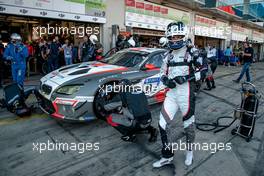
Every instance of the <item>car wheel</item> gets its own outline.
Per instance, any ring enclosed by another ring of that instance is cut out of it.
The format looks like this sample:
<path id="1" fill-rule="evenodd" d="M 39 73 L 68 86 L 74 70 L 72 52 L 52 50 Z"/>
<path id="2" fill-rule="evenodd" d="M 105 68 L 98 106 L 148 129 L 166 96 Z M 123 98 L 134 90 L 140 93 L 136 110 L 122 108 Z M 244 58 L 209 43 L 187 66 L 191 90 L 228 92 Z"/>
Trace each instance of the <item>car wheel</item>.
<path id="1" fill-rule="evenodd" d="M 100 119 L 105 119 L 106 117 L 109 113 L 110 112 L 108 112 L 104 109 L 104 105 L 105 105 L 114 98 L 117 94 L 113 92 L 109 93 L 106 96 L 105 94 L 98 91 L 96 94 L 94 101 L 94 112 L 96 116 Z"/>
<path id="2" fill-rule="evenodd" d="M 98 117 L 99 119 L 103 119 L 106 115 L 106 113 L 103 107 L 103 105 L 105 102 L 106 101 L 101 98 L 102 97 L 96 96 L 94 102 L 94 112 L 97 118 Z"/>

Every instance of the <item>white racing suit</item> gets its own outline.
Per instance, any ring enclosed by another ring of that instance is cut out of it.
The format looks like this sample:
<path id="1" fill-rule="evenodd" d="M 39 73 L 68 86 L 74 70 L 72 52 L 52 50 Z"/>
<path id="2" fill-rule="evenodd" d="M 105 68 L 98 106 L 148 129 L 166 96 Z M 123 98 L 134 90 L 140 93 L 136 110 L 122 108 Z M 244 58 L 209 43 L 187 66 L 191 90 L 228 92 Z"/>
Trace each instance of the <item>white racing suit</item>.
<path id="1" fill-rule="evenodd" d="M 185 83 L 180 84 L 176 83 L 176 87 L 171 89 L 167 92 L 165 100 L 160 114 L 159 127 L 163 146 L 162 151 L 162 158 L 169 158 L 173 156 L 173 152 L 171 148 L 172 143 L 177 141 L 172 141 L 170 133 L 173 129 L 170 129 L 170 124 L 179 109 L 183 116 L 183 124 L 186 137 L 187 145 L 187 149 L 191 151 L 191 145 L 194 141 L 195 137 L 194 125 L 195 119 L 194 115 L 195 109 L 195 97 L 194 93 L 195 85 L 195 81 L 194 70 L 192 66 L 193 61 L 191 56 L 186 50 L 186 46 L 178 50 L 174 50 L 165 57 L 161 69 L 161 76 L 166 75 L 170 79 L 174 79 L 175 77 L 182 76 L 188 78 Z"/>

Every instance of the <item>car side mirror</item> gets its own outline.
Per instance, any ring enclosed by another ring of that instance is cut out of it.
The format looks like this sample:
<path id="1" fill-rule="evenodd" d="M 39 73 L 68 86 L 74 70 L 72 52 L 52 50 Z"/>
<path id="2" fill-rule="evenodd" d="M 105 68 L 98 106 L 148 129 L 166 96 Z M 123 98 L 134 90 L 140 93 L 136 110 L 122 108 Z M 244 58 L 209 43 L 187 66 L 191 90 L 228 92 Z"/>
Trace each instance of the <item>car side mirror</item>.
<path id="1" fill-rule="evenodd" d="M 151 64 L 145 64 L 145 67 L 144 65 L 143 70 L 151 70 L 156 69 L 155 65 Z"/>

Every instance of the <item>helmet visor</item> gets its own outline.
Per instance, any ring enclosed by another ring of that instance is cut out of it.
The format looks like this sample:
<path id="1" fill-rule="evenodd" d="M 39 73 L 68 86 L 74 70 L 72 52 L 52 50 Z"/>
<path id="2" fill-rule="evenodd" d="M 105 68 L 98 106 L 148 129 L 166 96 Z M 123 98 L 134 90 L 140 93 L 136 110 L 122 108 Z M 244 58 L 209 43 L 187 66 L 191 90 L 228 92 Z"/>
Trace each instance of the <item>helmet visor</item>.
<path id="1" fill-rule="evenodd" d="M 186 36 L 182 35 L 172 35 L 174 36 L 169 36 L 167 37 L 169 41 L 176 42 L 181 40 Z"/>

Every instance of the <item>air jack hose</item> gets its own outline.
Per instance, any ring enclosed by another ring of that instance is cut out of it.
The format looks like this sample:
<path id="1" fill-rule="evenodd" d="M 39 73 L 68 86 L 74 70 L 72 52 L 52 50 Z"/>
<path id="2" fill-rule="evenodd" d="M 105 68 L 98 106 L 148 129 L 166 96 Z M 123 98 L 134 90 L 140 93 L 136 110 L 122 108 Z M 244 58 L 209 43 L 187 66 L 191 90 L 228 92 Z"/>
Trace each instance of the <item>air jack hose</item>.
<path id="1" fill-rule="evenodd" d="M 216 121 L 217 122 L 209 123 L 195 123 L 197 129 L 203 131 L 213 131 L 214 129 L 214 133 L 217 133 L 231 126 L 237 119 L 235 119 L 230 123 L 226 125 L 221 125 L 220 122 L 221 119 L 233 119 L 233 117 L 229 116 L 221 116 L 223 117 L 218 117 Z M 205 128 L 209 126 L 212 128 Z M 205 126 L 204 128 L 202 127 Z M 221 129 L 216 129 L 219 128 Z"/>

